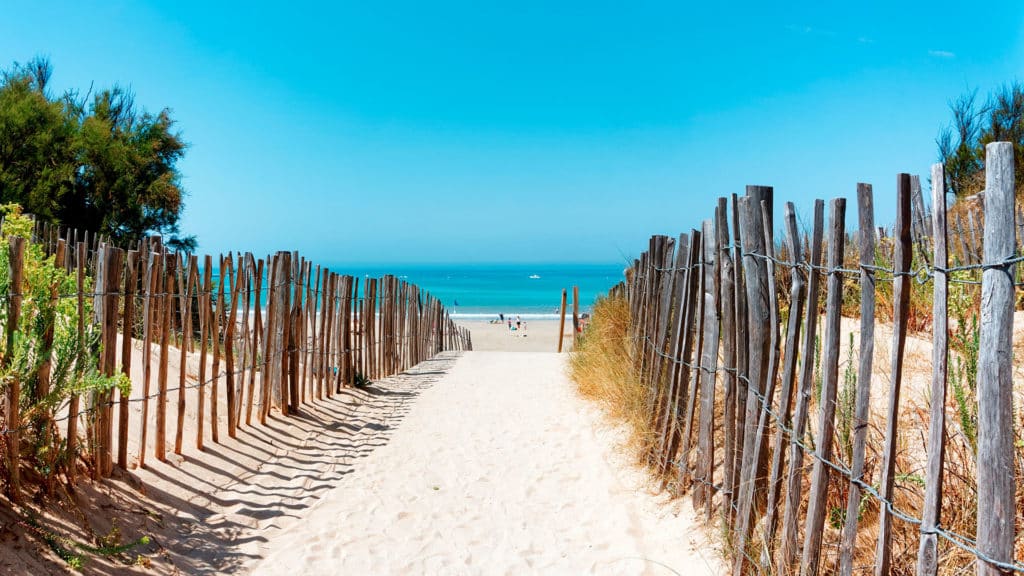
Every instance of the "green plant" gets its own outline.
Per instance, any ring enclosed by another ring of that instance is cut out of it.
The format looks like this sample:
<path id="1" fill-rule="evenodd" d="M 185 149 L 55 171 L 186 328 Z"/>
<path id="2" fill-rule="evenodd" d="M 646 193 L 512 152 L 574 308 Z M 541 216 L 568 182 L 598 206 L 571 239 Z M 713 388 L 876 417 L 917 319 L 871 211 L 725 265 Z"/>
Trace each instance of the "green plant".
<path id="1" fill-rule="evenodd" d="M 137 107 L 132 92 L 121 87 L 89 89 L 87 94 L 71 89 L 55 94 L 50 81 L 53 69 L 46 57 L 37 57 L 22 65 L 17 64 L 0 70 L 0 190 L 4 199 L 16 202 L 43 221 L 102 234 L 126 245 L 154 232 L 163 235 L 169 248 L 195 248 L 195 238 L 180 235 L 179 226 L 184 197 L 178 165 L 188 149 L 168 108 L 152 114 Z"/>
<path id="2" fill-rule="evenodd" d="M 355 372 L 353 379 L 353 385 L 357 388 L 363 388 L 369 386 L 373 382 L 364 375 L 364 374 L 360 372 Z"/>
<path id="3" fill-rule="evenodd" d="M 980 347 L 980 329 L 977 312 L 973 309 L 976 303 L 968 288 L 963 285 L 955 285 L 955 289 L 951 291 L 950 304 L 954 319 L 950 333 L 950 349 L 954 354 L 950 381 L 958 421 L 960 428 L 972 450 L 976 452 L 977 446 L 977 420 L 976 379 L 978 364 L 978 355 Z"/>
<path id="4" fill-rule="evenodd" d="M 24 281 L 21 287 L 11 287 L 11 270 L 10 251 L 0 245 L 0 294 L 8 294 L 15 290 L 22 295 L 22 305 L 10 347 L 4 346 L 2 353 L 4 360 L 0 381 L 5 390 L 13 381 L 20 384 L 19 408 L 22 415 L 20 454 L 34 476 L 50 488 L 55 474 L 72 463 L 75 455 L 67 453 L 67 442 L 59 435 L 53 415 L 74 394 L 92 398 L 117 386 L 126 393 L 130 390 L 130 381 L 125 375 L 103 376 L 98 369 L 100 350 L 98 329 L 87 321 L 84 337 L 79 339 L 77 329 L 78 317 L 77 298 L 66 297 L 78 291 L 76 279 L 45 253 L 40 244 L 27 243 L 22 269 Z M 0 205 L 4 220 L 0 240 L 8 240 L 13 237 L 29 238 L 33 227 L 33 220 L 22 214 L 19 205 Z M 0 306 L 0 323 L 5 331 L 10 322 L 7 306 Z M 88 318 L 92 312 L 91 299 L 86 299 L 84 311 Z M 91 291 L 91 281 L 83 289 Z"/>
<path id="5" fill-rule="evenodd" d="M 814 396 L 817 405 L 820 405 L 821 401 L 821 396 L 823 384 L 823 376 L 821 368 L 821 342 L 820 335 L 816 334 L 814 344 L 814 368 L 813 377 L 815 392 Z"/>
<path id="6" fill-rule="evenodd" d="M 110 557 L 116 557 L 130 551 L 138 546 L 150 544 L 151 539 L 146 534 L 133 541 L 121 544 L 121 533 L 116 524 L 106 536 L 96 536 L 97 546 L 87 545 L 59 535 L 41 526 L 34 516 L 30 515 L 21 519 L 19 524 L 42 539 L 55 554 L 66 562 L 70 569 L 78 571 L 82 569 L 86 561 L 86 556 L 76 551 L 86 552 L 97 556 Z M 121 559 L 127 564 L 148 565 L 148 559 L 144 556 L 138 555 L 132 559 Z"/>
<path id="7" fill-rule="evenodd" d="M 855 406 L 857 381 L 857 373 L 854 358 L 854 339 L 852 331 L 849 336 L 848 355 L 843 377 L 843 384 L 838 393 L 836 411 L 837 420 L 836 431 L 836 438 L 841 452 L 848 462 L 852 461 L 853 443 L 852 435 Z"/>

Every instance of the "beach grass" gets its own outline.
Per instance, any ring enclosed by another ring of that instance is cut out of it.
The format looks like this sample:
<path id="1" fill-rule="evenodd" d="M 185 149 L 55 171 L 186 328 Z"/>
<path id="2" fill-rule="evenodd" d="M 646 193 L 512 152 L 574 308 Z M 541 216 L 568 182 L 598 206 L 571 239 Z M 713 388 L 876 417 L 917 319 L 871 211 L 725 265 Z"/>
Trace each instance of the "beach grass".
<path id="1" fill-rule="evenodd" d="M 570 359 L 570 378 L 574 381 L 581 396 L 598 404 L 612 421 L 625 427 L 628 435 L 622 450 L 638 462 L 642 462 L 643 450 L 653 434 L 650 423 L 649 409 L 645 399 L 645 389 L 633 370 L 628 336 L 629 310 L 627 301 L 621 296 L 608 296 L 600 298 L 595 302 L 591 319 Z"/>

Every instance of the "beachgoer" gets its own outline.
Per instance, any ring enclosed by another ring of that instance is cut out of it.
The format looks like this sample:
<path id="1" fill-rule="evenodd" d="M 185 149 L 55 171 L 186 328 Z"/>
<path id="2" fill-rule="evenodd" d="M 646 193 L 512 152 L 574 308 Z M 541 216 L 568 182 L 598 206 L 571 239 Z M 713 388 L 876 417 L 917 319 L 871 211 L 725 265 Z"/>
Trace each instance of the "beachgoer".
<path id="1" fill-rule="evenodd" d="M 512 320 L 510 317 L 508 320 L 508 330 L 510 334 L 512 331 Z"/>
<path id="2" fill-rule="evenodd" d="M 516 317 L 516 325 L 517 329 L 520 328 L 520 327 L 522 323 L 521 317 L 518 315 Z"/>
<path id="3" fill-rule="evenodd" d="M 499 320 L 502 322 L 504 322 L 505 318 L 503 313 L 499 313 Z"/>

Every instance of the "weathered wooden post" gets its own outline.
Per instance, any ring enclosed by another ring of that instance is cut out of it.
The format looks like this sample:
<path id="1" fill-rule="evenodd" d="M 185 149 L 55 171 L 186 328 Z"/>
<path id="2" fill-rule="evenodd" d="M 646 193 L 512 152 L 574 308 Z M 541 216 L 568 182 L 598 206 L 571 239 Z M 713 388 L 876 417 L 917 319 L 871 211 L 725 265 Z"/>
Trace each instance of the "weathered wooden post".
<path id="1" fill-rule="evenodd" d="M 561 299 L 560 325 L 559 330 L 559 337 L 557 351 L 561 354 L 563 347 L 565 322 L 567 299 L 567 289 L 563 289 Z"/>
<path id="2" fill-rule="evenodd" d="M 860 291 L 860 340 L 858 374 L 853 422 L 852 463 L 846 517 L 841 538 L 840 555 L 840 576 L 851 576 L 853 569 L 853 555 L 858 524 L 859 509 L 861 502 L 861 490 L 856 481 L 862 480 L 865 458 L 865 451 L 870 403 L 870 380 L 873 366 L 875 299 L 875 273 L 868 266 L 873 265 L 875 257 L 875 233 L 873 207 L 873 191 L 871 185 L 858 183 L 857 188 L 859 221 Z"/>
<path id="3" fill-rule="evenodd" d="M 723 530 L 731 528 L 732 510 L 735 503 L 734 467 L 735 461 L 732 456 L 735 450 L 736 436 L 735 432 L 736 410 L 736 364 L 735 274 L 729 245 L 730 239 L 728 216 L 728 199 L 720 196 L 716 207 L 715 226 L 717 242 L 719 248 L 716 257 L 719 261 L 721 283 L 719 292 L 723 364 L 724 370 L 722 374 L 723 389 L 724 445 L 721 512 Z"/>
<path id="4" fill-rule="evenodd" d="M 693 422 L 696 409 L 696 403 L 699 393 L 701 380 L 703 376 L 701 359 L 704 335 L 705 286 L 704 267 L 705 269 L 704 245 L 711 241 L 704 237 L 702 232 L 700 236 L 701 241 L 697 247 L 698 259 L 694 260 L 696 266 L 694 271 L 695 277 L 696 294 L 694 322 L 694 336 L 693 361 L 688 354 L 684 358 L 684 362 L 692 362 L 698 365 L 692 370 L 692 377 L 688 386 L 685 407 L 681 454 L 679 459 L 680 469 L 677 493 L 689 485 L 683 481 L 692 480 L 690 462 Z"/>
<path id="5" fill-rule="evenodd" d="M 656 394 L 651 405 L 651 429 L 657 434 L 651 440 L 648 452 L 648 460 L 653 463 L 658 462 L 665 444 L 665 436 L 661 434 L 668 411 L 671 396 L 670 385 L 673 366 L 669 361 L 678 341 L 679 332 L 671 328 L 682 311 L 680 307 L 682 282 L 684 274 L 685 259 L 688 253 L 688 236 L 681 234 L 675 244 L 675 256 L 672 266 L 673 270 L 668 276 L 663 296 L 662 319 L 663 330 L 659 334 L 658 350 L 665 350 L 666 344 L 668 352 L 667 357 L 659 357 L 656 372 L 659 376 Z"/>
<path id="6" fill-rule="evenodd" d="M 760 472 L 764 455 L 761 447 L 765 439 L 757 435 L 759 413 L 762 409 L 760 397 L 764 395 L 767 385 L 770 341 L 769 330 L 770 317 L 767 269 L 765 259 L 764 219 L 762 215 L 762 200 L 768 207 L 772 205 L 772 188 L 764 186 L 747 186 L 747 195 L 741 202 L 740 215 L 744 256 L 742 264 L 744 270 L 747 307 L 746 323 L 749 334 L 748 360 L 749 390 L 746 398 L 739 489 L 739 508 L 737 520 L 735 576 L 743 575 L 746 558 L 746 548 L 754 523 L 754 503 L 765 481 Z"/>
<path id="7" fill-rule="evenodd" d="M 573 349 L 575 350 L 578 343 L 581 330 L 579 324 L 580 320 L 579 315 L 579 287 L 575 285 L 573 287 L 573 303 L 572 316 L 573 338 Z"/>
<path id="8" fill-rule="evenodd" d="M 945 439 L 945 415 L 948 343 L 947 288 L 948 280 L 946 270 L 948 266 L 946 213 L 943 164 L 934 164 L 932 168 L 933 233 L 934 247 L 933 327 L 932 382 L 930 398 L 930 416 L 928 438 L 928 456 L 925 473 L 925 499 L 920 531 L 921 537 L 918 555 L 918 576 L 934 576 L 937 572 L 937 530 L 940 516 Z"/>
<path id="9" fill-rule="evenodd" d="M 697 265 L 701 243 L 701 233 L 696 230 L 691 230 L 685 265 L 686 273 L 682 283 L 681 302 L 674 330 L 677 335 L 672 350 L 672 356 L 682 362 L 673 362 L 670 372 L 668 387 L 667 415 L 664 420 L 664 426 L 660 433 L 665 440 L 661 454 L 661 463 L 660 470 L 663 475 L 667 472 L 681 440 L 679 421 L 681 407 L 687 403 L 688 396 L 686 386 L 690 372 L 690 357 L 694 339 L 692 327 L 696 311 L 695 301 L 697 284 Z"/>
<path id="10" fill-rule="evenodd" d="M 900 173 L 897 182 L 897 218 L 894 236 L 896 241 L 894 259 L 894 316 L 891 379 L 880 494 L 884 500 L 891 501 L 894 488 L 898 415 L 910 297 L 911 240 L 910 227 L 910 174 Z M 891 515 L 886 507 L 882 506 L 880 511 L 875 568 L 875 576 L 887 576 L 890 570 L 891 556 Z"/>
<path id="11" fill-rule="evenodd" d="M 212 298 L 212 258 L 209 254 L 204 257 L 202 286 L 199 292 L 197 303 L 199 309 L 200 333 L 200 358 L 198 380 L 196 446 L 199 451 L 204 450 L 204 433 L 206 390 L 208 346 L 211 332 L 210 303 Z"/>
<path id="12" fill-rule="evenodd" d="M 787 202 L 784 207 L 787 245 L 791 261 L 790 276 L 791 280 L 790 297 L 790 307 L 787 327 L 779 414 L 787 425 L 791 425 L 790 420 L 795 389 L 798 350 L 806 283 L 803 273 L 797 265 L 802 254 L 795 210 L 792 203 Z M 761 559 L 763 565 L 770 565 L 770 554 L 774 543 L 778 520 L 778 507 L 782 486 L 782 469 L 785 463 L 785 434 L 782 426 L 777 426 L 774 442 L 769 476 L 764 539 L 766 545 Z"/>
<path id="13" fill-rule="evenodd" d="M 712 220 L 705 220 L 703 224 L 703 275 L 704 293 L 700 295 L 704 302 L 704 326 L 703 349 L 701 355 L 701 368 L 702 374 L 700 390 L 700 419 L 698 427 L 698 448 L 696 476 L 699 481 L 695 489 L 693 500 L 695 509 L 704 504 L 706 516 L 710 518 L 713 480 L 714 430 L 714 404 L 718 354 L 719 348 L 719 316 L 717 302 L 717 265 L 715 261 L 718 251 L 717 237 Z"/>
<path id="14" fill-rule="evenodd" d="M 986 182 L 984 232 L 984 269 L 982 279 L 981 330 L 977 374 L 978 410 L 978 472 L 977 541 L 979 550 L 991 559 L 1009 563 L 1014 557 L 1015 515 L 1014 441 L 1013 402 L 1013 351 L 1012 346 L 1015 264 L 1004 263 L 1014 256 L 1014 147 L 1010 142 L 996 142 L 986 145 Z M 977 576 L 992 576 L 1009 574 L 1010 570 L 1003 570 L 979 557 L 977 561 Z"/>
<path id="15" fill-rule="evenodd" d="M 783 529 L 778 563 L 778 574 L 790 574 L 797 555 L 798 529 L 798 519 L 802 496 L 804 453 L 800 443 L 805 432 L 813 381 L 813 365 L 814 347 L 817 329 L 820 276 L 818 270 L 821 262 L 824 210 L 824 201 L 815 200 L 813 228 L 810 246 L 810 267 L 805 319 L 805 334 L 801 356 L 805 360 L 801 363 L 790 447 L 790 463 L 786 479 L 787 490 L 783 518 Z"/>
<path id="16" fill-rule="evenodd" d="M 742 242 L 743 234 L 740 221 L 738 196 L 732 193 L 731 200 L 733 235 L 734 307 L 736 388 L 735 439 L 733 457 L 733 475 L 731 482 L 737 492 L 734 496 L 734 500 L 739 501 L 740 476 L 745 437 L 746 404 L 748 393 L 748 358 L 747 303 L 743 265 L 743 251 Z M 730 513 L 732 517 L 731 522 L 735 522 L 736 512 L 734 508 Z"/>
<path id="17" fill-rule="evenodd" d="M 118 302 L 124 250 L 108 246 L 102 256 L 104 263 L 104 276 L 101 296 L 104 302 L 102 310 L 102 349 L 101 368 L 105 376 L 114 376 L 117 370 L 116 359 L 117 348 L 116 343 L 119 309 Z M 109 476 L 113 468 L 113 429 L 112 406 L 113 392 L 108 390 L 97 395 L 98 413 L 96 417 L 99 442 L 98 465 L 101 476 Z"/>
<path id="18" fill-rule="evenodd" d="M 832 201 L 830 209 L 830 233 L 828 241 L 828 285 L 826 301 L 826 318 L 822 365 L 823 370 L 818 432 L 816 439 L 816 457 L 814 462 L 806 523 L 801 575 L 806 576 L 816 576 L 818 572 L 822 534 L 825 518 L 827 489 L 831 470 L 824 463 L 831 460 L 835 410 L 838 382 L 839 347 L 842 298 L 842 273 L 839 269 L 843 264 L 844 245 L 845 199 L 837 198 Z"/>
<path id="19" fill-rule="evenodd" d="M 172 311 L 174 304 L 173 294 L 174 290 L 176 255 L 172 254 L 161 255 L 164 261 L 163 292 L 159 299 L 161 303 L 161 318 L 158 324 L 160 332 L 160 361 L 158 369 L 158 393 L 156 421 L 156 438 L 155 455 L 158 460 L 166 461 L 166 418 L 168 383 L 169 340 L 171 325 Z"/>
<path id="20" fill-rule="evenodd" d="M 121 358 L 121 372 L 130 378 L 131 374 L 135 293 L 138 282 L 138 251 L 128 251 L 127 256 L 127 269 L 125 274 L 123 316 L 123 328 Z M 129 413 L 129 394 L 119 390 L 119 413 L 117 465 L 123 470 L 127 470 L 128 453 Z"/>

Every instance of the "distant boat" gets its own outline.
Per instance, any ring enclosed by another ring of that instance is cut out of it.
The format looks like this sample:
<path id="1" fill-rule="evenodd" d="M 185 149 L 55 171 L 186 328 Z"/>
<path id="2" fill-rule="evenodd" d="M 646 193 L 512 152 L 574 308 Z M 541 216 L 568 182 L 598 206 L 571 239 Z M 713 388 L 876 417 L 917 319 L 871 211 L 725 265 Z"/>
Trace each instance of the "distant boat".
<path id="1" fill-rule="evenodd" d="M 541 277 L 539 275 L 535 274 L 529 276 L 530 279 L 540 279 Z"/>

